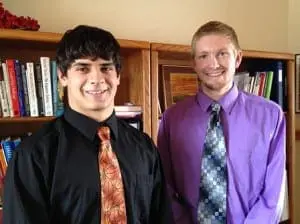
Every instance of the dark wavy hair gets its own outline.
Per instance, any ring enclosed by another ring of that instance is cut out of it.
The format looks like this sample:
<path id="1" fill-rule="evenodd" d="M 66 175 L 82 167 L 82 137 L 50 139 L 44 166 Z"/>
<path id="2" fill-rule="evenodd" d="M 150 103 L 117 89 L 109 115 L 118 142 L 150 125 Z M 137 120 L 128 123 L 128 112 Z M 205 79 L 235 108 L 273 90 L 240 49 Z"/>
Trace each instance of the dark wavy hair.
<path id="1" fill-rule="evenodd" d="M 112 60 L 116 68 L 117 73 L 120 74 L 121 67 L 120 46 L 118 42 L 113 35 L 109 32 L 100 28 L 89 26 L 83 25 L 79 25 L 73 29 L 66 31 L 61 40 L 58 44 L 56 55 L 57 67 L 59 68 L 63 75 L 66 75 L 68 70 L 72 64 L 76 59 L 85 58 L 90 58 L 93 60 L 100 58 L 106 60 Z"/>

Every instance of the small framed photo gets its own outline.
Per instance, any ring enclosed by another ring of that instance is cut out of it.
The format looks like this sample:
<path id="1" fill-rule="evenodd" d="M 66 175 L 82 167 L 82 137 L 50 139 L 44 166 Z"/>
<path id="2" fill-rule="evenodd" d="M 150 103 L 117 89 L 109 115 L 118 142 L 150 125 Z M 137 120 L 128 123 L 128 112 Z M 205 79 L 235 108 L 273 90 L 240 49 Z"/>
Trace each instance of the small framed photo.
<path id="1" fill-rule="evenodd" d="M 165 109 L 176 103 L 181 100 L 188 96 L 191 96 L 196 94 L 199 88 L 199 84 L 198 77 L 193 68 L 189 66 L 171 65 L 162 65 L 161 68 L 163 89 L 164 105 Z"/>

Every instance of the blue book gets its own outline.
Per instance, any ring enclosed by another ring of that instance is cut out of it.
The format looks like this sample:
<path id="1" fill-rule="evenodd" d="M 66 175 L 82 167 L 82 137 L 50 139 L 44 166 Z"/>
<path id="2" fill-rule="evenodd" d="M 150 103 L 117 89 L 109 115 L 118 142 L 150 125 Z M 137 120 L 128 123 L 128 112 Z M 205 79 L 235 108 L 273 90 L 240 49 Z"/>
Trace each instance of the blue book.
<path id="1" fill-rule="evenodd" d="M 4 151 L 5 156 L 7 163 L 7 165 L 12 158 L 13 154 L 13 153 L 15 146 L 14 142 L 10 140 L 2 140 L 1 143 L 2 147 Z"/>
<path id="2" fill-rule="evenodd" d="M 24 101 L 25 106 L 26 116 L 30 116 L 30 110 L 29 99 L 28 90 L 26 74 L 26 69 L 24 64 L 21 64 L 21 72 L 23 85 L 24 99 L 25 103 Z"/>
<path id="3" fill-rule="evenodd" d="M 26 116 L 25 101 L 24 92 L 22 76 L 21 71 L 21 66 L 19 60 L 14 60 L 14 64 L 16 76 L 17 84 L 17 89 L 19 101 L 19 104 L 20 116 Z"/>
<path id="4" fill-rule="evenodd" d="M 54 115 L 57 117 L 62 115 L 64 111 L 64 105 L 62 99 L 60 95 L 60 86 L 57 73 L 57 66 L 56 61 L 52 60 L 51 62 L 51 66 L 52 84 L 52 89 L 53 103 L 53 107 Z"/>

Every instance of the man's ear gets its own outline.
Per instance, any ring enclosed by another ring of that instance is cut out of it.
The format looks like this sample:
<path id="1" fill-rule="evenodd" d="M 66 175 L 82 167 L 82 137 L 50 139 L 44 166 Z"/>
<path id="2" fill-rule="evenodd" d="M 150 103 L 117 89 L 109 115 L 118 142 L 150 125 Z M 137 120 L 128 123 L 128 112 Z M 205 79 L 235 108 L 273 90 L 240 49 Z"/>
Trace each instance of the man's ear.
<path id="1" fill-rule="evenodd" d="M 242 61 L 242 52 L 243 51 L 239 50 L 238 49 L 236 59 L 236 63 L 235 68 L 237 69 L 240 65 Z"/>
<path id="2" fill-rule="evenodd" d="M 68 79 L 67 75 L 62 73 L 60 69 L 57 69 L 57 73 L 59 81 L 64 88 L 65 86 L 66 88 Z"/>

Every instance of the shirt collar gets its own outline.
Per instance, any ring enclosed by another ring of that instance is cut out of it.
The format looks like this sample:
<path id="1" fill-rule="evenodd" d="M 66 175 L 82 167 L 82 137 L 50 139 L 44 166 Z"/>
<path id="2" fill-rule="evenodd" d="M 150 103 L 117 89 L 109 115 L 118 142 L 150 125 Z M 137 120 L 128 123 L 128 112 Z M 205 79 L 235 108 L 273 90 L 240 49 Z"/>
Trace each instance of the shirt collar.
<path id="1" fill-rule="evenodd" d="M 237 99 L 238 95 L 238 89 L 236 85 L 234 83 L 232 87 L 219 101 L 217 101 L 221 106 L 224 111 L 229 114 L 230 114 L 235 103 Z M 210 98 L 200 89 L 198 93 L 197 94 L 197 102 L 202 110 L 205 112 L 208 111 L 209 108 L 213 101 L 214 100 Z"/>
<path id="2" fill-rule="evenodd" d="M 67 122 L 68 122 L 80 132 L 85 136 L 92 141 L 94 140 L 96 135 L 97 135 L 97 131 L 100 126 L 108 126 L 110 129 L 112 134 L 112 138 L 118 139 L 118 125 L 117 118 L 114 111 L 113 112 L 109 118 L 102 122 L 98 122 L 84 115 L 77 112 L 70 108 L 70 107 L 66 106 L 65 109 L 64 116 Z"/>

